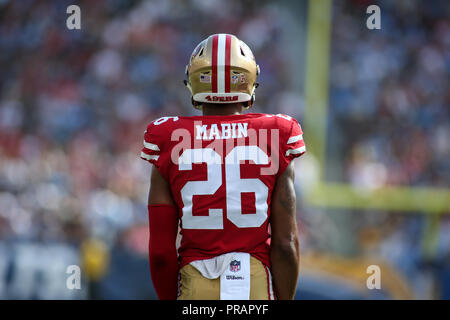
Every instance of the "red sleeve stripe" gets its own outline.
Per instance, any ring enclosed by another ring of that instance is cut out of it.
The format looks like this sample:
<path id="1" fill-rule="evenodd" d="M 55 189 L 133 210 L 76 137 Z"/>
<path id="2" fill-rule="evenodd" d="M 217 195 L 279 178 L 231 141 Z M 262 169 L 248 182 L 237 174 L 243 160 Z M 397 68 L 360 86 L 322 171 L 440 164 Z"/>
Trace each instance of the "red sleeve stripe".
<path id="1" fill-rule="evenodd" d="M 225 54 L 225 92 L 228 93 L 230 92 L 230 84 L 231 82 L 230 77 L 231 79 L 230 70 L 230 55 L 231 39 L 231 35 L 226 35 Z"/>
<path id="2" fill-rule="evenodd" d="M 149 155 L 143 152 L 141 152 L 141 156 L 140 154 L 141 158 L 143 158 L 145 160 L 156 160 L 154 161 L 158 160 L 159 156 L 160 155 Z"/>
<path id="3" fill-rule="evenodd" d="M 143 143 L 145 148 L 151 150 L 156 151 L 160 151 L 159 147 L 155 144 L 154 144 L 147 142 L 146 143 L 145 139 Z"/>
<path id="4" fill-rule="evenodd" d="M 303 146 L 302 147 L 294 149 L 288 149 L 286 152 L 286 156 L 289 156 L 291 154 L 300 154 L 305 152 L 307 147 Z"/>
<path id="5" fill-rule="evenodd" d="M 290 144 L 298 141 L 303 140 L 303 135 L 301 134 L 299 135 L 290 137 L 287 142 L 287 144 Z"/>
<path id="6" fill-rule="evenodd" d="M 214 35 L 212 41 L 212 52 L 211 56 L 212 66 L 212 92 L 215 93 L 217 92 L 217 86 L 218 88 L 217 79 L 217 55 L 218 39 L 218 35 Z"/>

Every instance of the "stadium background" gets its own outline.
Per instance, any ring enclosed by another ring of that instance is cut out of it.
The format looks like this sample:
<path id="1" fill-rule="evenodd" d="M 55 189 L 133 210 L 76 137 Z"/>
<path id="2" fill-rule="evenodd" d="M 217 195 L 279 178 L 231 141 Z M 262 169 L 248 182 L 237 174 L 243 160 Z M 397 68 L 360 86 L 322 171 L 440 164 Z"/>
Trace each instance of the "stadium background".
<path id="1" fill-rule="evenodd" d="M 138 158 L 146 123 L 161 116 L 192 115 L 199 113 L 191 107 L 188 91 L 183 87 L 184 67 L 194 46 L 209 34 L 223 32 L 235 34 L 251 47 L 261 68 L 256 104 L 251 111 L 288 114 L 298 119 L 303 126 L 309 153 L 296 162 L 297 212 L 301 237 L 302 267 L 296 299 L 450 299 L 449 139 L 449 92 L 450 42 L 449 3 L 445 1 L 410 1 L 318 0 L 310 7 L 308 1 L 244 1 L 192 0 L 136 1 L 114 0 L 90 1 L 16 1 L 0 0 L 0 299 L 156 299 L 149 273 L 147 254 L 148 237 L 146 204 L 151 166 Z M 73 264 L 82 266 L 82 290 L 68 290 L 66 268 Z M 81 30 L 67 30 L 66 9 L 71 3 L 81 6 Z M 366 9 L 372 3 L 381 7 L 381 30 L 366 29 Z M 381 267 L 381 290 L 368 290 L 366 267 L 373 264 Z"/>

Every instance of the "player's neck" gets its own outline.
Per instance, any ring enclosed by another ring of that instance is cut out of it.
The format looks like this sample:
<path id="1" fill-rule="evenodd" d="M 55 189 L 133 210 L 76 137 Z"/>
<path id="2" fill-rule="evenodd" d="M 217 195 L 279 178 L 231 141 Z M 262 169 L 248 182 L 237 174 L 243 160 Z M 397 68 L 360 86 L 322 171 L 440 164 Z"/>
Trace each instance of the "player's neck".
<path id="1" fill-rule="evenodd" d="M 207 116 L 210 115 L 237 115 L 242 114 L 243 110 L 243 107 L 241 103 L 225 104 L 221 104 L 203 103 L 202 107 L 203 115 Z"/>

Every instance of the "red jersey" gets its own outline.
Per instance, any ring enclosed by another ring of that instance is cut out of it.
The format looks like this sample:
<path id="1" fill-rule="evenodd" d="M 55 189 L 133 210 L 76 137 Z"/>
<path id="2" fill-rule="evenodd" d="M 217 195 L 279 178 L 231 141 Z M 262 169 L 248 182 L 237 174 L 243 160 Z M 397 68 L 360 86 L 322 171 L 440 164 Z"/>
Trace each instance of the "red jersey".
<path id="1" fill-rule="evenodd" d="M 269 248 L 270 243 L 269 222 L 272 191 L 278 176 L 282 174 L 291 160 L 305 152 L 302 129 L 295 119 L 285 115 L 253 114 L 242 115 L 177 117 L 164 117 L 156 120 L 149 124 L 144 136 L 144 146 L 140 156 L 154 165 L 170 185 L 173 198 L 179 210 L 179 214 L 182 238 L 179 253 L 181 267 L 195 260 L 208 259 L 229 252 L 247 252 L 270 267 Z"/>

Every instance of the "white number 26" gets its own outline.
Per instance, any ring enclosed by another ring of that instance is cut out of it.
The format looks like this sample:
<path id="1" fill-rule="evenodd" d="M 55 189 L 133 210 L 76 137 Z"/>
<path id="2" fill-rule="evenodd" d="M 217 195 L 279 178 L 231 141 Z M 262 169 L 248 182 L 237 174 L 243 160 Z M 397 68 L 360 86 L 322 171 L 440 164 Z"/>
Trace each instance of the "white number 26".
<path id="1" fill-rule="evenodd" d="M 260 179 L 254 178 L 240 178 L 240 160 L 250 160 L 259 165 L 268 164 L 269 160 L 267 154 L 257 146 L 236 146 L 225 158 L 225 173 L 227 218 L 239 228 L 259 227 L 266 221 L 268 207 L 267 202 L 268 192 L 268 188 Z M 211 148 L 205 148 L 203 149 L 188 149 L 183 152 L 179 159 L 179 170 L 192 170 L 192 164 L 205 162 L 207 166 L 207 180 L 201 181 L 188 181 L 181 190 L 182 200 L 184 205 L 183 209 L 182 224 L 184 229 L 223 229 L 223 210 L 210 208 L 207 216 L 194 216 L 192 212 L 194 195 L 212 195 L 221 187 L 223 178 L 222 171 L 221 156 Z M 254 214 L 242 214 L 241 192 L 254 192 L 256 213 Z"/>

